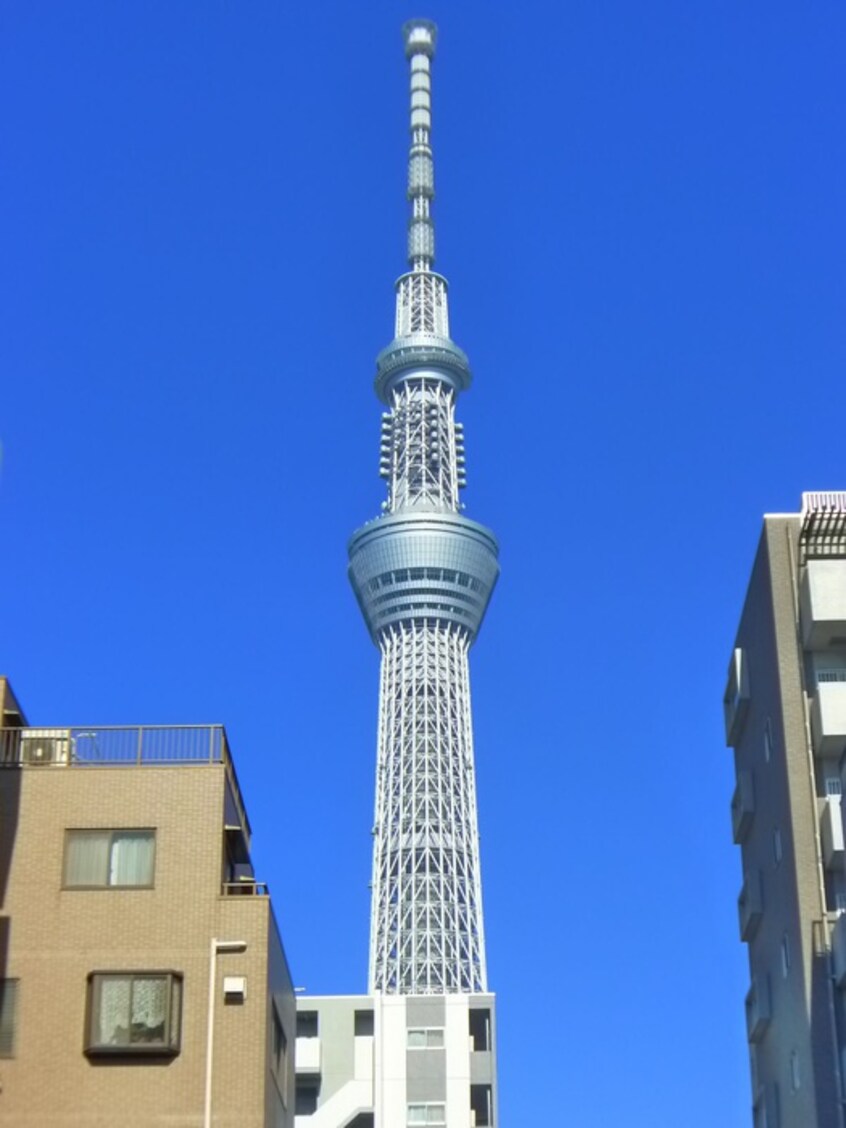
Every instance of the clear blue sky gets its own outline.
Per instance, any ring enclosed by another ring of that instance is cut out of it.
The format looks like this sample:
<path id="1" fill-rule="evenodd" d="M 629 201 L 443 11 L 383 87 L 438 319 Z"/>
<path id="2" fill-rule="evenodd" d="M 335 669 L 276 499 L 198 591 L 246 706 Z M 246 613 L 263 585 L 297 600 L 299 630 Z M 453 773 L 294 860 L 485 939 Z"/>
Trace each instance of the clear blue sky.
<path id="1" fill-rule="evenodd" d="M 468 512 L 501 536 L 503 574 L 472 660 L 489 972 L 499 998 L 502 1124 L 645 1128 L 748 1128 L 750 1097 L 742 1002 L 748 975 L 735 920 L 740 861 L 730 840 L 731 753 L 724 748 L 719 697 L 763 511 L 796 510 L 802 489 L 844 488 L 846 173 L 843 113 L 844 4 L 670 0 L 431 4 L 426 11 L 383 1 L 287 5 L 277 0 L 151 0 L 147 2 L 5 0 L 0 17 L 2 271 L 2 665 L 34 723 L 225 722 L 254 825 L 258 876 L 269 880 L 296 981 L 315 993 L 365 990 L 378 661 L 345 578 L 347 534 L 379 511 L 378 404 L 372 392 L 373 357 L 392 335 L 392 281 L 404 268 L 407 77 L 398 28 L 411 14 L 435 17 L 442 32 L 434 79 L 439 267 L 450 277 L 454 339 L 469 352 L 477 380 L 460 405 L 468 447 Z"/>

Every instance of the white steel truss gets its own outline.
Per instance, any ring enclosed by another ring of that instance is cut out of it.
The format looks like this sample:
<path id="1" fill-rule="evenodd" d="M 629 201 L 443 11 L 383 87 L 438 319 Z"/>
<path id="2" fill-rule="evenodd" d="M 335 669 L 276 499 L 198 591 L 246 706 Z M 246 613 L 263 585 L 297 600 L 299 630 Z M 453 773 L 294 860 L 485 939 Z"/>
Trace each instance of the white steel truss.
<path id="1" fill-rule="evenodd" d="M 455 511 L 459 509 L 458 490 L 465 485 L 463 428 L 454 418 L 455 392 L 440 379 L 421 377 L 404 381 L 392 392 L 392 411 L 382 417 L 381 472 L 388 480 L 388 499 L 385 508 L 391 512 L 406 508 L 425 508 Z"/>
<path id="2" fill-rule="evenodd" d="M 369 979 L 371 992 L 426 994 L 487 991 L 478 843 L 468 657 L 470 639 L 464 630 L 431 620 L 393 627 L 380 636 L 382 655 Z"/>
<path id="3" fill-rule="evenodd" d="M 447 285 L 444 278 L 432 272 L 406 274 L 399 280 L 396 299 L 395 337 L 399 338 L 418 333 L 426 333 L 449 338 L 449 327 Z"/>

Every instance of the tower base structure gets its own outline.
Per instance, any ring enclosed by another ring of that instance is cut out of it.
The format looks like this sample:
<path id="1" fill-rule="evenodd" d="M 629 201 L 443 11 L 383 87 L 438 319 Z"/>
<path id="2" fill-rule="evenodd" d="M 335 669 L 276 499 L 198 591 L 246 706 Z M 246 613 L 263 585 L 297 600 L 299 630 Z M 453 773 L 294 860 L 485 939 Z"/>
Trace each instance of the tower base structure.
<path id="1" fill-rule="evenodd" d="M 299 996 L 296 1055 L 296 1128 L 393 1128 L 422 1125 L 456 1128 L 482 1128 L 496 1124 L 495 1025 L 495 997 L 491 994 L 403 995 Z"/>

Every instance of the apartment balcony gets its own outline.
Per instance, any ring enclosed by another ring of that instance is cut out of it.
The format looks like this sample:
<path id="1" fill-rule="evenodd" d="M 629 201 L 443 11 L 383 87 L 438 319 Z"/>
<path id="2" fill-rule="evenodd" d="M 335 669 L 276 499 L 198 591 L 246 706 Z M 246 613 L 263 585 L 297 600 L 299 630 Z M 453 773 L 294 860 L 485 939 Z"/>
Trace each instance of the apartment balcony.
<path id="1" fill-rule="evenodd" d="M 222 884 L 221 891 L 223 896 L 232 896 L 269 897 L 269 889 L 267 884 L 256 880 L 252 878 L 242 878 L 235 882 L 226 882 Z"/>
<path id="2" fill-rule="evenodd" d="M 752 824 L 755 809 L 753 776 L 751 771 L 739 771 L 737 778 L 737 784 L 731 802 L 731 812 L 733 836 L 733 840 L 737 845 L 745 841 Z"/>
<path id="3" fill-rule="evenodd" d="M 844 833 L 840 795 L 828 795 L 825 800 L 821 815 L 821 834 L 824 862 L 827 869 L 841 869 L 846 855 L 846 846 L 844 842 Z"/>
<path id="4" fill-rule="evenodd" d="M 842 989 L 846 988 L 846 913 L 841 913 L 834 926 L 832 937 L 832 952 L 834 980 L 837 986 Z"/>
<path id="5" fill-rule="evenodd" d="M 746 875 L 738 900 L 738 909 L 740 937 L 743 942 L 750 942 L 754 937 L 763 914 L 763 906 L 762 885 L 760 871 L 756 870 L 749 870 Z"/>
<path id="6" fill-rule="evenodd" d="M 846 747 L 846 670 L 818 670 L 816 677 L 816 692 L 811 702 L 811 726 L 815 753 L 819 756 L 838 757 Z"/>
<path id="7" fill-rule="evenodd" d="M 802 578 L 800 598 L 802 637 L 805 648 L 814 650 L 828 649 L 846 644 L 846 558 L 833 559 L 813 559 L 808 561 Z"/>
<path id="8" fill-rule="evenodd" d="M 744 727 L 750 704 L 750 695 L 748 666 L 745 651 L 738 647 L 733 650 L 729 665 L 727 680 L 723 698 L 726 744 L 731 747 L 737 747 Z"/>
<path id="9" fill-rule="evenodd" d="M 750 1043 L 758 1043 L 763 1039 L 771 1018 L 771 1010 L 770 987 L 768 977 L 757 975 L 746 997 L 745 1006 L 748 1039 Z"/>
<path id="10" fill-rule="evenodd" d="M 301 1036 L 296 1038 L 295 1061 L 296 1072 L 298 1076 L 315 1076 L 321 1073 L 321 1039 L 316 1036 L 305 1037 Z"/>

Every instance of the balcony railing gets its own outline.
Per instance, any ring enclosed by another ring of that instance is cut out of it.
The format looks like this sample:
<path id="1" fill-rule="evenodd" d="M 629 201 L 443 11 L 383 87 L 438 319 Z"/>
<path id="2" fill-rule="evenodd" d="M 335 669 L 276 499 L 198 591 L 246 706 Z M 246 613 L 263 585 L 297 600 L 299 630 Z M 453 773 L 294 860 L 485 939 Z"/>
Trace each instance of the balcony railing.
<path id="1" fill-rule="evenodd" d="M 260 896 L 265 897 L 270 895 L 267 883 L 245 879 L 238 882 L 227 882 L 222 884 L 222 892 L 224 896 Z"/>
<path id="2" fill-rule="evenodd" d="M 187 726 L 104 726 L 0 728 L 0 768 L 19 767 L 60 768 L 121 767 L 132 766 L 157 767 L 171 765 L 224 765 L 235 806 L 249 838 L 250 827 L 223 725 Z"/>

